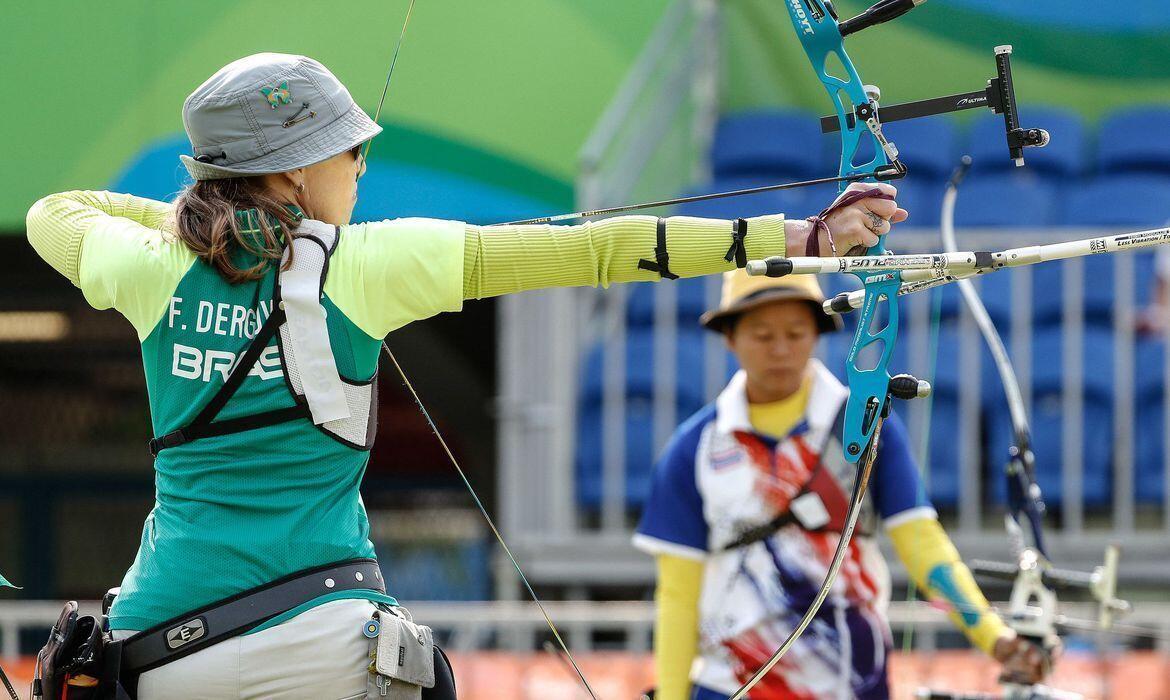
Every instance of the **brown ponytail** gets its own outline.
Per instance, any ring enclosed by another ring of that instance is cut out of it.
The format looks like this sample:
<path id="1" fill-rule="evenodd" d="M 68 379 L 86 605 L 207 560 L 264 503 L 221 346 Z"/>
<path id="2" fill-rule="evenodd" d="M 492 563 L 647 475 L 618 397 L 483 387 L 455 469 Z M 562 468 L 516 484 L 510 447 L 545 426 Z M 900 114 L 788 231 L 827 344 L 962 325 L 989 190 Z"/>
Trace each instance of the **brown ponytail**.
<path id="1" fill-rule="evenodd" d="M 198 181 L 183 191 L 175 201 L 175 235 L 197 256 L 212 267 L 232 285 L 262 278 L 272 266 L 281 260 L 283 249 L 280 231 L 293 231 L 300 219 L 266 188 L 261 177 L 239 177 Z M 244 268 L 238 267 L 232 256 L 239 249 L 257 256 L 258 261 L 254 266 Z M 243 219 L 246 225 L 242 227 L 236 213 L 254 210 L 262 215 Z"/>

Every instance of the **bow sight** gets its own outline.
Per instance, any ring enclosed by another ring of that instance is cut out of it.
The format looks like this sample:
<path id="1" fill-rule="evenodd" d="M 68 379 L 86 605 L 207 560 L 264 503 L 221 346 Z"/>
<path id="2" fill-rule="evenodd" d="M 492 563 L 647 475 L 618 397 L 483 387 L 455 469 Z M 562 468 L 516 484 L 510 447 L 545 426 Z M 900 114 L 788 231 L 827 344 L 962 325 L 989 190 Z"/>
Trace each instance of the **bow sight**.
<path id="1" fill-rule="evenodd" d="M 985 89 L 881 107 L 867 103 L 856 106 L 854 114 L 847 115 L 846 120 L 851 128 L 857 119 L 864 123 L 876 117 L 879 124 L 985 107 L 1004 117 L 1006 137 L 1010 157 L 1017 166 L 1024 166 L 1023 149 L 1031 147 L 1042 147 L 1048 144 L 1050 137 L 1046 130 L 1039 128 L 1020 128 L 1010 61 L 1013 49 L 1011 45 L 1002 45 L 995 48 L 997 77 L 988 80 Z M 821 117 L 822 133 L 832 133 L 841 130 L 837 114 Z M 874 104 L 880 95 L 874 87 L 866 86 L 874 95 Z"/>

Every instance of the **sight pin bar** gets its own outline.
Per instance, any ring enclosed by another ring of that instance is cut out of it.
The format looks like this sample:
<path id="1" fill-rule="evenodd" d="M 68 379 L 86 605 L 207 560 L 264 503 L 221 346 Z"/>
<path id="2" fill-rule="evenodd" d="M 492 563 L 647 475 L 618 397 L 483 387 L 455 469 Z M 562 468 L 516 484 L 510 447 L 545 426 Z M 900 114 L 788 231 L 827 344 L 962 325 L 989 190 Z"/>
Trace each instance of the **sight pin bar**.
<path id="1" fill-rule="evenodd" d="M 1023 165 L 1023 149 L 1030 147 L 1044 147 L 1049 141 L 1049 133 L 1043 129 L 1020 127 L 1010 60 L 1013 46 L 1003 45 L 995 48 L 997 77 L 990 79 L 985 89 L 923 100 L 878 107 L 878 120 L 882 123 L 905 120 L 984 107 L 990 108 L 994 113 L 1003 115 L 1010 156 L 1017 166 Z M 825 134 L 839 131 L 840 125 L 836 115 L 821 117 L 821 130 Z M 851 128 L 856 118 L 864 119 L 867 115 L 847 115 Z"/>

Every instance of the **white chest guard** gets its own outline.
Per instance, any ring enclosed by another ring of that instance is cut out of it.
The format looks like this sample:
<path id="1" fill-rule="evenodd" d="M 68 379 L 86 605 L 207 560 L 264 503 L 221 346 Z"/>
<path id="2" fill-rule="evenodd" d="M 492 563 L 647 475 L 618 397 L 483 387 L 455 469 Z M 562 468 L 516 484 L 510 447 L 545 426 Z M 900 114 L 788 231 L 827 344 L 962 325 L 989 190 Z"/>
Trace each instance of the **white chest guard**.
<path id="1" fill-rule="evenodd" d="M 184 427 L 150 441 L 151 453 L 156 456 L 163 449 L 180 445 L 196 439 L 237 433 L 304 418 L 309 420 L 327 435 L 354 449 L 367 450 L 372 447 L 377 424 L 377 373 L 368 381 L 356 381 L 340 376 L 331 347 L 325 309 L 321 302 L 330 257 L 339 240 L 340 227 L 306 219 L 301 222 L 285 251 L 277 275 L 273 310 L 228 376 L 224 384 L 191 422 Z M 215 418 L 240 386 L 274 336 L 277 340 L 286 385 L 296 401 L 295 406 L 219 421 Z M 291 249 L 291 266 L 282 270 L 289 261 Z"/>
<path id="2" fill-rule="evenodd" d="M 277 279 L 276 300 L 287 318 L 281 325 L 278 339 L 284 376 L 296 400 L 307 402 L 312 422 L 329 435 L 357 449 L 370 449 L 376 431 L 377 375 L 367 382 L 353 381 L 340 376 L 332 350 L 326 320 L 326 311 L 321 302 L 330 257 L 339 240 L 340 227 L 305 218 L 301 223 L 284 255 Z M 283 270 L 292 249 L 292 266 Z"/>

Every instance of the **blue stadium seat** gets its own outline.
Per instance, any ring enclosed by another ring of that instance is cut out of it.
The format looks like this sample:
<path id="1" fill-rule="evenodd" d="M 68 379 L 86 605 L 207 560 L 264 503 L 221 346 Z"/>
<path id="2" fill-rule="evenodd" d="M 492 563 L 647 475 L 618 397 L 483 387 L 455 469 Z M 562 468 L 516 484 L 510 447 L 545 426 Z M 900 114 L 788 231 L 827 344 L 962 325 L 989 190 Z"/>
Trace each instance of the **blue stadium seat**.
<path id="1" fill-rule="evenodd" d="M 961 495 L 961 476 L 959 472 L 959 441 L 955 438 L 959 431 L 959 395 L 958 340 L 953 324 L 945 324 L 940 327 L 933 376 L 929 377 L 933 388 L 930 405 L 929 446 L 928 453 L 929 464 L 925 465 L 928 493 L 935 506 L 952 507 L 959 502 Z"/>
<path id="2" fill-rule="evenodd" d="M 1053 224 L 1056 191 L 1053 185 L 1038 178 L 1032 173 L 1014 173 L 1010 174 L 995 174 L 979 177 L 973 176 L 964 184 L 962 195 L 957 202 L 955 215 L 957 227 L 1039 227 Z"/>
<path id="3" fill-rule="evenodd" d="M 625 349 L 626 375 L 625 395 L 626 399 L 625 441 L 627 506 L 637 507 L 643 504 L 649 492 L 653 464 L 658 456 L 654 438 L 653 394 L 654 390 L 654 336 L 652 328 L 630 328 Z M 585 360 L 578 416 L 577 455 L 577 499 L 586 508 L 599 508 L 602 497 L 603 444 L 604 436 L 602 400 L 605 345 L 599 343 L 590 350 Z M 704 405 L 703 383 L 694 379 L 705 376 L 705 350 L 706 330 L 681 328 L 676 345 L 676 418 L 680 422 Z"/>
<path id="4" fill-rule="evenodd" d="M 1112 496 L 1111 450 L 1113 418 L 1113 339 L 1111 331 L 1087 326 L 1083 346 L 1084 365 L 1082 447 L 1084 504 L 1091 506 L 1103 506 L 1109 503 Z M 1062 502 L 1061 473 L 1063 442 L 1064 403 L 1063 334 L 1061 328 L 1037 328 L 1032 344 L 1032 404 L 1030 417 L 1038 480 L 1047 502 L 1055 506 Z M 987 437 L 989 464 L 989 490 L 997 501 L 1002 502 L 1004 497 L 1002 469 L 1012 437 L 1010 418 L 1001 392 L 998 399 L 987 403 Z"/>
<path id="5" fill-rule="evenodd" d="M 632 326 L 653 326 L 655 317 L 656 291 L 660 285 L 673 285 L 677 294 L 677 319 L 680 330 L 697 327 L 699 317 L 708 309 L 707 284 L 719 285 L 719 277 L 699 277 L 654 283 L 631 283 L 627 304 L 627 321 Z"/>
<path id="6" fill-rule="evenodd" d="M 946 180 L 926 176 L 914 170 L 907 177 L 890 183 L 898 189 L 897 200 L 898 205 L 909 212 L 909 219 L 901 226 L 937 229 L 940 221 L 941 206 Z"/>
<path id="7" fill-rule="evenodd" d="M 1019 278 L 1002 272 L 984 275 L 976 278 L 978 292 L 990 316 L 1001 334 L 1005 334 L 1010 323 L 1014 305 L 1012 299 L 1014 285 L 1022 283 Z"/>
<path id="8" fill-rule="evenodd" d="M 1062 322 L 1065 299 L 1062 289 L 1063 281 L 1063 264 L 1058 262 L 1050 262 L 1031 267 L 1032 285 L 1031 293 L 1032 305 L 1032 322 L 1038 327 L 1056 327 Z"/>
<path id="9" fill-rule="evenodd" d="M 395 594 L 400 600 L 420 601 L 460 601 L 489 600 L 492 594 L 490 569 L 492 546 L 486 539 L 447 542 L 400 542 L 378 546 L 378 559 L 388 567 L 393 566 L 393 586 Z"/>
<path id="10" fill-rule="evenodd" d="M 953 322 L 965 307 L 959 287 L 954 284 L 948 284 L 943 286 L 930 290 L 932 310 L 937 307 L 940 321 Z"/>
<path id="11" fill-rule="evenodd" d="M 1085 258 L 1081 261 L 1083 271 L 1084 313 L 1086 322 L 1104 328 L 1112 328 L 1115 298 L 1114 287 L 1116 255 L 1098 255 Z M 1071 267 L 1067 262 L 1063 266 L 1067 269 Z"/>
<path id="12" fill-rule="evenodd" d="M 673 213 L 678 215 L 722 219 L 732 219 L 780 213 L 800 218 L 817 213 L 833 200 L 823 192 L 814 200 L 808 188 L 792 190 L 770 191 L 747 195 L 699 201 L 679 205 Z M 709 184 L 687 192 L 684 196 L 731 191 L 776 184 L 779 179 L 754 176 L 717 179 Z"/>
<path id="13" fill-rule="evenodd" d="M 999 387 L 994 379 L 995 371 L 989 354 L 979 337 L 977 341 L 982 349 L 979 375 L 974 377 L 960 363 L 963 358 L 960 346 L 963 341 L 958 332 L 958 325 L 944 322 L 939 329 L 938 346 L 934 361 L 934 375 L 930 378 L 934 389 L 930 402 L 928 492 L 935 505 L 947 507 L 955 505 L 963 495 L 961 491 L 960 456 L 960 395 L 962 382 L 975 380 L 977 391 L 984 395 Z"/>
<path id="14" fill-rule="evenodd" d="M 956 128 L 953 121 L 945 118 L 933 118 L 891 122 L 883 125 L 884 134 L 898 146 L 901 161 L 907 165 L 908 174 L 904 182 L 912 180 L 923 185 L 943 186 L 958 163 Z"/>
<path id="15" fill-rule="evenodd" d="M 1073 189 L 1061 204 L 1059 214 L 1061 224 L 1072 226 L 1130 227 L 1160 227 L 1170 220 L 1170 176 L 1130 175 L 1104 175 L 1083 186 Z"/>
<path id="16" fill-rule="evenodd" d="M 959 409 L 958 396 L 953 386 L 936 387 L 931 398 L 929 459 L 926 480 L 927 493 L 935 507 L 952 508 L 960 501 L 959 441 L 953 437 L 959 433 Z"/>
<path id="17" fill-rule="evenodd" d="M 1075 178 L 1085 170 L 1086 150 L 1085 126 L 1079 115 L 1072 111 L 1058 108 L 1036 108 L 1029 106 L 1021 111 L 1021 125 L 1026 128 L 1036 127 L 1046 129 L 1052 138 L 1046 147 L 1025 149 L 1025 159 L 1028 170 L 1038 172 L 1046 179 Z M 1002 115 L 987 113 L 976 119 L 970 131 L 968 153 L 973 157 L 973 170 L 976 174 L 1011 171 L 1016 168 L 1009 155 L 1005 137 L 1004 119 Z"/>
<path id="18" fill-rule="evenodd" d="M 747 176 L 761 176 L 779 181 L 783 179 L 801 179 L 819 177 L 830 170 L 823 143 L 817 115 L 810 112 L 769 110 L 743 112 L 722 117 L 717 125 L 711 149 L 712 172 L 717 179 Z"/>
<path id="19" fill-rule="evenodd" d="M 1157 257 L 1159 253 L 1164 254 L 1170 252 L 1159 249 L 1152 250 L 1137 251 L 1133 254 L 1135 258 L 1134 262 L 1135 280 L 1135 299 L 1140 308 L 1151 303 L 1154 297 L 1155 291 Z"/>
<path id="20" fill-rule="evenodd" d="M 1119 261 L 1117 255 L 1099 255 L 1082 258 L 1079 264 L 1083 278 L 1083 311 L 1086 324 L 1104 329 L 1112 329 L 1117 298 L 1115 287 L 1116 267 Z M 1033 323 L 1039 327 L 1053 327 L 1062 323 L 1065 304 L 1078 304 L 1077 300 L 1063 294 L 1066 273 L 1075 266 L 1068 261 L 1046 263 L 1031 268 L 1033 277 L 1032 304 Z M 1147 251 L 1136 251 L 1124 255 L 1133 255 L 1133 273 L 1134 302 L 1138 311 L 1148 305 L 1155 285 L 1154 254 Z"/>
<path id="21" fill-rule="evenodd" d="M 1139 335 L 1137 339 L 1134 358 L 1135 366 L 1134 376 L 1135 388 L 1135 393 L 1141 400 L 1145 397 L 1160 397 L 1166 384 L 1164 360 L 1164 343 L 1162 337 L 1153 337 L 1146 335 Z"/>
<path id="22" fill-rule="evenodd" d="M 1159 104 L 1130 108 L 1117 111 L 1105 117 L 1098 126 L 1098 142 L 1097 163 L 1102 173 L 1127 173 L 1170 174 L 1170 140 L 1163 138 L 1143 138 L 1144 134 L 1170 134 L 1170 107 Z"/>
<path id="23" fill-rule="evenodd" d="M 972 280 L 983 303 L 1000 333 L 1005 332 L 1013 312 L 1012 295 L 1012 285 L 1016 283 L 1017 278 L 1008 271 L 1001 271 L 996 273 L 978 276 Z M 953 321 L 960 315 L 968 312 L 959 287 L 955 284 L 949 284 L 930 291 L 930 294 L 938 296 L 940 319 L 944 321 Z"/>
<path id="24" fill-rule="evenodd" d="M 1135 367 L 1136 423 L 1134 427 L 1135 435 L 1135 494 L 1138 502 L 1156 504 L 1161 502 L 1165 480 L 1164 465 L 1166 432 L 1165 427 L 1165 408 L 1163 392 L 1165 388 L 1164 360 L 1164 344 L 1161 338 L 1140 337 L 1135 350 Z"/>
<path id="25" fill-rule="evenodd" d="M 1081 300 L 1068 296 L 1064 293 L 1066 276 L 1075 265 L 1067 261 L 1053 261 L 1030 267 L 1032 279 L 1031 302 L 1032 323 L 1038 328 L 1056 328 L 1062 324 L 1066 305 L 1076 306 Z M 1079 263 L 1082 279 L 1084 323 L 1104 329 L 1111 329 L 1114 303 L 1114 255 L 1084 257 Z M 1008 270 L 1009 275 L 1017 274 Z"/>
<path id="26" fill-rule="evenodd" d="M 1138 395 L 1136 406 L 1135 443 L 1134 453 L 1135 459 L 1135 498 L 1138 503 L 1158 505 L 1162 503 L 1165 481 L 1164 459 L 1165 451 L 1165 406 L 1161 394 Z"/>
<path id="27" fill-rule="evenodd" d="M 959 335 L 956 323 L 943 323 L 938 336 L 938 347 L 935 357 L 934 376 L 930 377 L 934 392 L 930 396 L 929 493 L 936 506 L 954 506 L 960 498 L 969 496 L 962 493 L 962 476 L 959 472 L 959 450 L 962 446 L 958 439 L 959 429 L 959 393 L 966 376 L 960 364 L 965 356 L 961 348 L 964 338 Z M 980 403 L 986 404 L 988 395 L 1000 389 L 995 366 L 981 336 L 974 338 L 980 349 L 979 372 L 975 380 L 975 389 L 980 395 Z"/>

